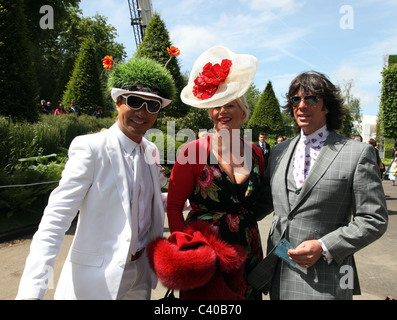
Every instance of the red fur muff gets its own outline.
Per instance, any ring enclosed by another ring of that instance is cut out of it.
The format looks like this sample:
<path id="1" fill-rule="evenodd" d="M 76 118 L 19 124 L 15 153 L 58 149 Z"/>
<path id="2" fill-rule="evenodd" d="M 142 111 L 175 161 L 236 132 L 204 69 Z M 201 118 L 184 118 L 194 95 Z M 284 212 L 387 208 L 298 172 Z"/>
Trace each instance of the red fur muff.
<path id="1" fill-rule="evenodd" d="M 234 293 L 237 291 L 241 281 L 243 269 L 246 258 L 246 252 L 243 247 L 229 244 L 220 239 L 216 228 L 205 222 L 201 221 L 196 221 L 189 224 L 183 233 L 179 232 L 174 232 L 168 239 L 164 238 L 157 238 L 148 245 L 148 256 L 150 264 L 161 282 L 168 288 L 176 290 L 184 290 L 183 299 L 244 299 L 241 295 Z"/>

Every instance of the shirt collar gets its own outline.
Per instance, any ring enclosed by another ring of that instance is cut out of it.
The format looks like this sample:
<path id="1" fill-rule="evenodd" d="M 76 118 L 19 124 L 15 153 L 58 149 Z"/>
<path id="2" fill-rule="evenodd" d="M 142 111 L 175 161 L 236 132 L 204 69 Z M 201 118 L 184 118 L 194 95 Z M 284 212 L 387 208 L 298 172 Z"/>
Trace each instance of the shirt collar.
<path id="1" fill-rule="evenodd" d="M 132 140 L 123 133 L 118 126 L 119 125 L 116 125 L 117 129 L 117 131 L 116 129 L 118 139 L 123 150 L 130 156 L 135 149 L 138 144 Z"/>
<path id="2" fill-rule="evenodd" d="M 329 134 L 329 132 L 326 125 L 323 126 L 323 127 L 314 132 L 309 135 L 305 135 L 302 129 L 301 132 L 301 139 L 304 144 L 310 144 L 313 148 L 317 148 L 321 149 L 321 148 L 324 144 Z"/>

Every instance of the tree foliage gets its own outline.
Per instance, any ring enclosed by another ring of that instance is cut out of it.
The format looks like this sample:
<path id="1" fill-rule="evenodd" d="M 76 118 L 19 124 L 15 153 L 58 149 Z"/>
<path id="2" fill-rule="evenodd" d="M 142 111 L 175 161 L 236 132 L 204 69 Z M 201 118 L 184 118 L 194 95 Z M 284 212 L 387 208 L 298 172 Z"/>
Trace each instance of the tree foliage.
<path id="1" fill-rule="evenodd" d="M 342 127 L 339 133 L 349 136 L 360 135 L 362 130 L 361 123 L 362 125 L 362 114 L 360 104 L 360 99 L 354 97 L 351 91 L 353 84 L 353 79 L 344 84 L 342 91 L 342 93 L 344 100 L 344 106 L 347 112 L 343 119 Z"/>
<path id="2" fill-rule="evenodd" d="M 111 55 L 116 63 L 123 60 L 126 56 L 123 45 L 116 42 L 117 32 L 115 28 L 107 23 L 107 18 L 98 14 L 92 17 L 82 17 L 82 11 L 78 8 L 80 0 L 49 0 L 44 2 L 25 0 L 25 11 L 28 28 L 28 35 L 32 42 L 32 48 L 34 55 L 35 70 L 39 86 L 39 91 L 40 99 L 50 100 L 57 104 L 61 99 L 73 70 L 75 62 L 84 41 L 89 37 L 94 37 L 94 46 L 96 53 L 99 66 L 104 56 Z M 53 8 L 54 14 L 54 29 L 41 29 L 39 22 L 44 15 L 40 13 L 40 9 L 43 4 L 49 5 Z M 101 80 L 103 90 L 107 79 L 104 73 Z"/>
<path id="3" fill-rule="evenodd" d="M 285 136 L 285 129 L 283 121 L 281 114 L 280 107 L 278 100 L 275 95 L 271 82 L 269 81 L 264 91 L 261 96 L 253 114 L 251 118 L 248 123 L 247 128 L 253 130 L 253 137 L 257 137 L 261 131 L 266 132 L 267 136 L 274 138 L 278 136 Z"/>
<path id="4" fill-rule="evenodd" d="M 15 1 L 7 0 L 0 0 L 0 69 L 1 93 L 0 114 L 19 119 L 27 119 L 34 121 L 38 117 L 40 99 L 52 101 L 54 106 L 61 101 L 66 85 L 69 81 L 78 55 L 85 40 L 89 37 L 93 37 L 98 66 L 105 55 L 111 55 L 116 63 L 123 60 L 126 56 L 123 45 L 116 42 L 117 33 L 115 28 L 107 23 L 107 18 L 98 14 L 91 18 L 83 17 L 79 6 L 80 0 L 54 0 L 42 1 L 20 0 Z M 39 12 L 44 5 L 51 7 L 53 14 L 53 28 L 44 28 L 40 21 L 50 13 Z M 101 86 L 103 93 L 107 80 L 107 73 L 101 73 Z M 107 97 L 107 103 L 111 104 L 110 97 Z"/>
<path id="5" fill-rule="evenodd" d="M 98 106 L 103 106 L 103 93 L 100 81 L 100 74 L 97 56 L 95 51 L 93 38 L 88 38 L 84 43 L 76 61 L 72 76 L 68 84 L 62 100 L 65 105 L 69 105 L 73 99 L 81 111 L 87 114 L 92 114 Z"/>
<path id="6" fill-rule="evenodd" d="M 78 50 L 71 50 L 71 48 L 66 49 L 63 43 L 59 37 L 62 32 L 67 29 L 67 24 L 74 21 L 70 17 L 71 10 L 77 10 L 80 0 L 49 0 L 44 2 L 40 1 L 23 0 L 23 8 L 28 29 L 26 34 L 31 41 L 36 78 L 37 78 L 39 94 L 40 99 L 52 100 L 54 91 L 59 81 L 60 77 L 59 71 L 63 69 L 63 55 L 70 52 L 75 52 L 74 59 L 78 55 Z M 40 26 L 40 20 L 43 16 L 39 9 L 45 4 L 53 7 L 54 19 L 53 29 L 42 29 Z M 71 68 L 68 71 L 68 77 L 70 77 Z M 64 86 L 67 82 L 68 78 L 63 84 Z M 73 66 L 74 61 L 70 64 Z"/>
<path id="7" fill-rule="evenodd" d="M 381 96 L 380 109 L 380 114 L 382 134 L 386 137 L 396 139 L 397 137 L 397 63 L 387 68 L 385 68 L 382 73 L 383 77 L 382 84 Z"/>
<path id="8" fill-rule="evenodd" d="M 388 66 L 390 67 L 396 64 L 397 64 L 397 55 L 389 55 L 388 60 Z"/>
<path id="9" fill-rule="evenodd" d="M 172 44 L 169 38 L 169 34 L 163 21 L 158 13 L 155 13 L 151 19 L 142 42 L 138 48 L 136 54 L 137 57 L 145 57 L 153 60 L 164 66 L 167 64 L 166 68 L 169 70 L 174 80 L 177 91 L 174 101 L 159 114 L 160 118 L 163 115 L 177 117 L 185 116 L 191 108 L 183 103 L 180 98 L 180 93 L 186 84 L 186 79 L 182 76 L 178 60 L 178 57 L 172 57 L 168 64 L 167 63 L 170 58 L 170 56 L 166 49 L 173 45 Z"/>
<path id="10" fill-rule="evenodd" d="M 89 37 L 93 37 L 94 41 L 93 47 L 96 53 L 97 64 L 100 66 L 103 58 L 107 55 L 112 56 L 115 63 L 123 61 L 126 55 L 122 44 L 115 42 L 117 34 L 116 29 L 107 23 L 107 18 L 97 14 L 93 17 L 81 17 L 80 11 L 73 9 L 69 12 L 69 20 L 64 25 L 64 30 L 59 35 L 59 42 L 61 46 L 59 52 L 54 53 L 57 57 L 58 66 L 55 70 L 56 73 L 55 78 L 55 87 L 47 88 L 43 87 L 42 92 L 54 92 L 49 98 L 55 101 L 59 101 L 63 94 L 67 83 L 73 70 L 74 64 L 83 42 Z M 101 82 L 102 90 L 106 89 L 107 73 L 101 73 Z M 108 96 L 107 104 L 111 103 Z"/>
<path id="11" fill-rule="evenodd" d="M 254 83 L 252 83 L 249 88 L 245 95 L 251 114 L 252 116 L 253 112 L 254 114 L 255 108 L 258 104 L 261 93 L 259 89 L 257 88 L 256 87 Z"/>
<path id="12" fill-rule="evenodd" d="M 360 133 L 355 130 L 355 128 L 351 110 L 349 106 L 345 105 L 345 107 L 347 110 L 347 112 L 343 118 L 342 125 L 342 127 L 339 131 L 339 133 L 349 137 L 360 134 Z"/>
<path id="13" fill-rule="evenodd" d="M 10 116 L 15 119 L 25 119 L 31 121 L 36 120 L 38 116 L 37 87 L 37 80 L 35 75 L 32 55 L 31 44 L 27 36 L 27 28 L 23 9 L 22 0 L 1 0 L 0 3 L 0 115 Z"/>

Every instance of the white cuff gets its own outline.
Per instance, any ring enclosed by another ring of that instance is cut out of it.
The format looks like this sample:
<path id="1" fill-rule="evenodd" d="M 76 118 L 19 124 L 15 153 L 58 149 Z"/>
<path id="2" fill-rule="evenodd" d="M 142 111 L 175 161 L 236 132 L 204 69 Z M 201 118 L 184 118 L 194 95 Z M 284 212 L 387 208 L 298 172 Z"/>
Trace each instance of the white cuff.
<path id="1" fill-rule="evenodd" d="M 333 258 L 324 244 L 320 238 L 319 240 L 318 240 L 321 246 L 323 251 L 322 254 L 325 261 L 330 265 L 333 260 Z"/>

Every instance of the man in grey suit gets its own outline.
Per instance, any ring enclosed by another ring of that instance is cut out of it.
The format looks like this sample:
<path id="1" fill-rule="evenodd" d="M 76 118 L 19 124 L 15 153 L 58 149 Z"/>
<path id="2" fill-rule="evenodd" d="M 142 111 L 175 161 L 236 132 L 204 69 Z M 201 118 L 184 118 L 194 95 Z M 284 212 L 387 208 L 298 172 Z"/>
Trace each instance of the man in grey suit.
<path id="1" fill-rule="evenodd" d="M 380 178 L 374 150 L 367 145 L 337 134 L 334 130 L 340 129 L 344 113 L 339 91 L 325 75 L 315 72 L 306 72 L 296 77 L 292 82 L 287 95 L 288 103 L 284 108 L 287 113 L 294 117 L 295 124 L 300 127 L 300 135 L 281 144 L 274 146 L 270 155 L 269 166 L 265 175 L 266 190 L 264 216 L 274 210 L 274 217 L 268 240 L 267 256 L 249 276 L 249 281 L 256 287 L 266 293 L 270 291 L 270 299 L 352 299 L 352 294 L 360 294 L 360 289 L 353 254 L 377 239 L 386 231 L 388 219 L 385 197 Z M 286 260 L 280 259 L 274 252 L 278 243 L 284 238 L 293 246 L 286 253 Z"/>

